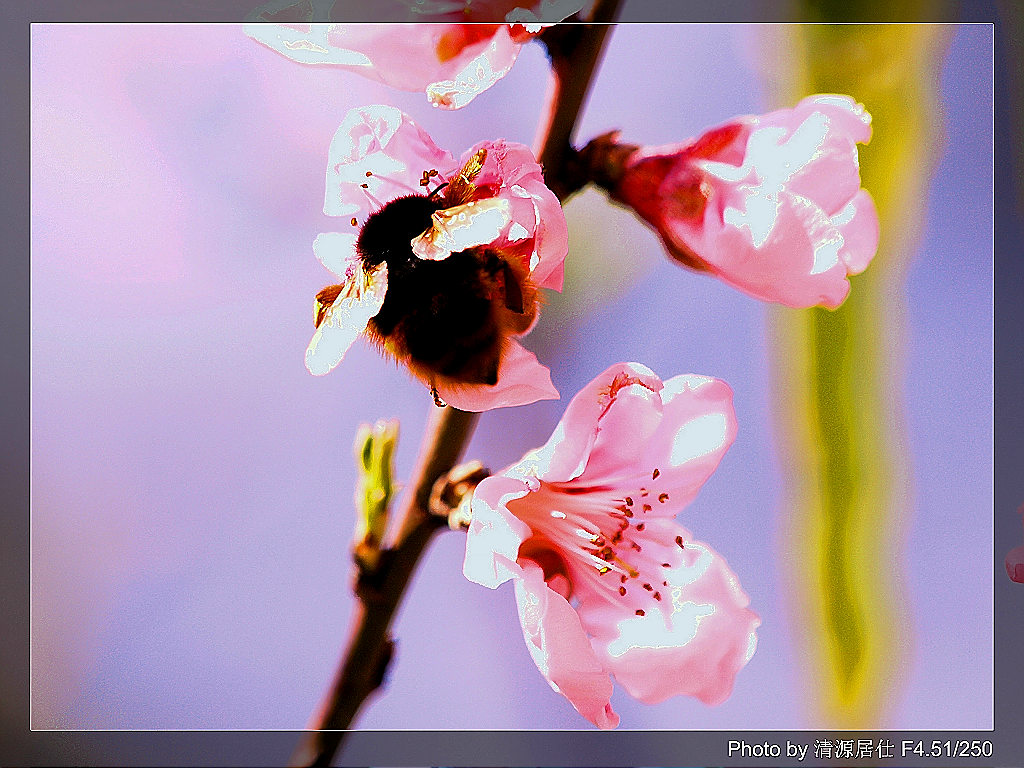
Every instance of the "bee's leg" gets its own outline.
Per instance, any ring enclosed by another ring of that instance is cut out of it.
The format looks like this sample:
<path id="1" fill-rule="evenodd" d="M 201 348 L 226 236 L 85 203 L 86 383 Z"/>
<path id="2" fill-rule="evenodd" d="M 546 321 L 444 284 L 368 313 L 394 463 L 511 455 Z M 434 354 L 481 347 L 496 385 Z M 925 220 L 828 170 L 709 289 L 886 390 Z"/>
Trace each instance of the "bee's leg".
<path id="1" fill-rule="evenodd" d="M 523 294 L 518 279 L 510 266 L 506 262 L 503 265 L 503 278 L 505 307 L 511 311 L 518 314 L 523 314 L 525 310 Z"/>
<path id="2" fill-rule="evenodd" d="M 449 182 L 444 182 L 446 183 L 441 184 L 432 191 L 426 196 L 430 199 L 434 199 L 436 195 L 440 193 L 445 187 L 449 186 Z"/>
<path id="3" fill-rule="evenodd" d="M 434 403 L 438 407 L 444 407 L 448 404 L 441 398 L 435 385 L 432 385 L 430 390 Z"/>

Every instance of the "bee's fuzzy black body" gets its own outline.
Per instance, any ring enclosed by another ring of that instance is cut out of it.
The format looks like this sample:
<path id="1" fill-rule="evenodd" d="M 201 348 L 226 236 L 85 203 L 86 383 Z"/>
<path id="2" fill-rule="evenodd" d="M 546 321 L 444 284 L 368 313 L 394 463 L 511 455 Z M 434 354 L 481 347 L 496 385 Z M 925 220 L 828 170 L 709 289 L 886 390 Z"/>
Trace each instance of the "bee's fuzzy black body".
<path id="1" fill-rule="evenodd" d="M 421 260 L 412 251 L 411 240 L 431 227 L 431 215 L 445 206 L 444 202 L 427 195 L 412 195 L 391 201 L 367 219 L 358 238 L 357 250 L 367 270 L 387 262 L 387 290 L 384 304 L 368 326 L 368 336 L 383 349 L 409 365 L 412 371 L 432 384 L 441 379 L 464 384 L 496 384 L 504 337 L 502 317 L 509 312 L 523 316 L 523 287 L 504 259 L 494 249 L 474 248 L 451 254 L 447 259 L 437 261 Z"/>

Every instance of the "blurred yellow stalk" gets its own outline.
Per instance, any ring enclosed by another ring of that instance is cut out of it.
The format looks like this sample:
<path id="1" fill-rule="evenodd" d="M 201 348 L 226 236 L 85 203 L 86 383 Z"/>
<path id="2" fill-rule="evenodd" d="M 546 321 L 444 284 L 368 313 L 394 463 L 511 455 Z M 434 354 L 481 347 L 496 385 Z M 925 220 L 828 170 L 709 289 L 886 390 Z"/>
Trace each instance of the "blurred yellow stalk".
<path id="1" fill-rule="evenodd" d="M 850 298 L 837 310 L 773 310 L 772 323 L 778 423 L 788 498 L 782 550 L 791 584 L 797 630 L 811 664 L 810 698 L 816 722 L 832 728 L 884 728 L 886 707 L 896 697 L 912 643 L 912 628 L 903 605 L 902 538 L 911 502 L 903 400 L 904 320 L 904 277 L 923 219 L 929 177 L 942 145 L 938 82 L 940 62 L 952 29 L 946 25 L 799 25 L 776 29 L 786 43 L 778 63 L 789 70 L 786 93 L 775 94 L 781 105 L 791 106 L 807 94 L 828 92 L 850 94 L 873 115 L 873 139 L 860 151 L 862 183 L 878 204 L 882 231 L 878 253 L 866 272 L 852 279 Z"/>

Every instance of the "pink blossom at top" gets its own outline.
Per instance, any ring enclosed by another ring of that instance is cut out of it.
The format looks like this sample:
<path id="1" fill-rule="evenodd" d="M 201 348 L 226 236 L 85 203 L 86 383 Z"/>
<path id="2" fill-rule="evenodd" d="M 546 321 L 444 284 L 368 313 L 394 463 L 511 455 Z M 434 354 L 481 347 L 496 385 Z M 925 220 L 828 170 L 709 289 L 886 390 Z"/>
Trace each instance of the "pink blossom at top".
<path id="1" fill-rule="evenodd" d="M 469 579 L 492 588 L 513 579 L 525 642 L 542 675 L 586 718 L 601 728 L 614 728 L 620 720 L 611 708 L 612 676 L 636 699 L 655 704 L 675 695 L 691 695 L 710 705 L 727 699 L 735 676 L 755 652 L 758 617 L 747 608 L 749 600 L 723 558 L 674 520 L 676 513 L 693 499 L 734 440 L 737 431 L 730 387 L 720 380 L 696 375 L 677 376 L 664 383 L 646 367 L 634 363 L 611 366 L 574 397 L 547 444 L 527 454 L 519 463 L 482 481 L 473 495 L 464 572 Z"/>
<path id="2" fill-rule="evenodd" d="M 524 6 L 508 0 L 494 0 L 452 3 L 427 1 L 414 4 L 411 15 L 430 22 L 458 20 L 465 23 L 431 23 L 371 25 L 360 24 L 274 23 L 251 23 L 244 26 L 245 33 L 257 41 L 295 61 L 306 64 L 338 66 L 402 90 L 424 91 L 433 106 L 448 109 L 462 108 L 480 93 L 493 85 L 511 69 L 521 48 L 546 24 L 559 21 L 580 10 L 585 3 L 580 0 L 545 0 Z"/>
<path id="3" fill-rule="evenodd" d="M 1024 544 L 1010 550 L 1005 559 L 1005 565 L 1009 578 L 1014 581 L 1020 583 L 1024 583 Z M 1024 516 L 1024 504 L 1018 509 L 1018 513 Z"/>
<path id="4" fill-rule="evenodd" d="M 879 234 L 878 215 L 870 195 L 860 185 L 857 143 L 868 143 L 871 135 L 871 115 L 847 95 L 818 95 L 805 98 L 795 108 L 779 110 L 762 116 L 741 116 L 683 144 L 642 149 L 632 154 L 612 196 L 631 206 L 656 229 L 675 258 L 690 267 L 709 272 L 752 296 L 796 308 L 820 305 L 834 309 L 844 301 L 850 289 L 848 276 L 865 270 L 876 252 Z"/>
<path id="5" fill-rule="evenodd" d="M 561 290 L 568 239 L 567 226 L 559 201 L 545 185 L 540 167 L 527 146 L 501 140 L 482 142 L 467 150 L 459 161 L 435 145 L 427 133 L 401 111 L 387 106 L 371 106 L 350 110 L 336 134 L 329 149 L 324 213 L 343 219 L 346 232 L 322 233 L 313 248 L 322 263 L 344 281 L 324 310 L 305 357 L 309 371 L 320 376 L 335 367 L 356 337 L 366 332 L 389 353 L 409 364 L 411 370 L 436 390 L 442 399 L 461 410 L 479 411 L 558 397 L 547 368 L 512 338 L 529 332 L 538 317 L 536 289 Z M 482 247 L 509 265 L 503 280 L 516 282 L 522 307 L 516 312 L 499 307 L 497 320 L 505 337 L 495 384 L 467 384 L 436 376 L 402 354 L 399 342 L 379 333 L 373 321 L 387 305 L 388 273 L 395 263 L 371 264 L 357 246 L 364 226 L 370 217 L 411 196 L 424 196 L 438 201 L 427 227 L 408 240 L 407 260 L 443 261 L 456 252 Z"/>

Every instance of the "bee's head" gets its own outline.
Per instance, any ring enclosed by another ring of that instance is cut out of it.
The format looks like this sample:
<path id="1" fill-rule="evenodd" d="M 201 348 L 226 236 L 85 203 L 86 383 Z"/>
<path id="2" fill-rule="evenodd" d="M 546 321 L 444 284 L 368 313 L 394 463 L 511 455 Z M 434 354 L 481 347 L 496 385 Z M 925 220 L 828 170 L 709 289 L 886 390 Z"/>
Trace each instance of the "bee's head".
<path id="1" fill-rule="evenodd" d="M 385 261 L 389 261 L 389 267 L 398 266 L 398 262 L 409 263 L 417 257 L 412 252 L 411 241 L 430 227 L 432 214 L 444 206 L 443 202 L 431 196 L 413 194 L 393 200 L 369 216 L 362 228 L 357 241 L 357 249 L 366 267 L 374 267 Z"/>

